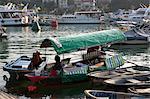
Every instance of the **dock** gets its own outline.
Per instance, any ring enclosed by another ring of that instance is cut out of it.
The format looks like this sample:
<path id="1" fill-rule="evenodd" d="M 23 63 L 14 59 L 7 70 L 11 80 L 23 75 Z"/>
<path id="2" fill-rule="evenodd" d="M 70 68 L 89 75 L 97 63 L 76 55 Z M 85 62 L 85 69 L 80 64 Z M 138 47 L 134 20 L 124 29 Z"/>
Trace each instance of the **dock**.
<path id="1" fill-rule="evenodd" d="M 14 96 L 10 94 L 6 93 L 2 91 L 0 91 L 0 99 L 18 99 L 18 97 L 16 96 Z"/>

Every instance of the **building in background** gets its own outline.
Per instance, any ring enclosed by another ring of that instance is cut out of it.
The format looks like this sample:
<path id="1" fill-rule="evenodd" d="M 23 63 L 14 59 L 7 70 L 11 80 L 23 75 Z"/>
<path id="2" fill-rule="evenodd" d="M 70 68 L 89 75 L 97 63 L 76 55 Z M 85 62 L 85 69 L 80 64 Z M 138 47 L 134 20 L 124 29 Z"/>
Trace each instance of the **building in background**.
<path id="1" fill-rule="evenodd" d="M 68 0 L 58 0 L 58 4 L 60 8 L 68 8 Z"/>
<path id="2" fill-rule="evenodd" d="M 67 8 L 68 6 L 68 0 L 42 0 L 42 3 L 55 2 L 53 3 L 58 4 L 56 5 L 60 8 Z"/>
<path id="3" fill-rule="evenodd" d="M 75 4 L 78 8 L 85 9 L 95 9 L 96 4 L 96 0 L 74 0 Z"/>

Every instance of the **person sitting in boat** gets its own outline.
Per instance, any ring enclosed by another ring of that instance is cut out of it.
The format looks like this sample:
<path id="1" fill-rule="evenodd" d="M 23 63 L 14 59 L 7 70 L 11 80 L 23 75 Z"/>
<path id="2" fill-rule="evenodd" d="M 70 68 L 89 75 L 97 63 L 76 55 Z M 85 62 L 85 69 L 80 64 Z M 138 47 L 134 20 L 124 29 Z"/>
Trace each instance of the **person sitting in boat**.
<path id="1" fill-rule="evenodd" d="M 57 55 L 56 54 L 55 59 L 56 62 L 53 68 L 55 70 L 61 70 L 62 68 L 60 60 L 60 57 Z"/>
<path id="2" fill-rule="evenodd" d="M 55 57 L 55 60 L 56 62 L 52 68 L 51 72 L 50 72 L 49 76 L 54 76 L 52 77 L 59 76 L 57 75 L 61 72 L 62 68 L 60 60 L 60 58 L 57 54 Z"/>
<path id="3" fill-rule="evenodd" d="M 36 68 L 37 69 L 39 65 L 42 61 L 42 57 L 41 59 L 40 54 L 41 56 L 40 52 L 36 51 L 37 52 L 33 53 L 33 57 L 31 62 L 31 66 L 32 68 Z"/>

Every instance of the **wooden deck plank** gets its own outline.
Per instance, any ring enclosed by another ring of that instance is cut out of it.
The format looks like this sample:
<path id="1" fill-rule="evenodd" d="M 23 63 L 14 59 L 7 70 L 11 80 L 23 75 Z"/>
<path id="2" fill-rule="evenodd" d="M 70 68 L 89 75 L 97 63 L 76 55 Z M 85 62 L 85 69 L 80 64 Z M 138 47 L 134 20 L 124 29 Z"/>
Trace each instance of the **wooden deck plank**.
<path id="1" fill-rule="evenodd" d="M 10 94 L 8 94 L 2 91 L 0 91 L 0 99 L 18 99 L 17 96 L 14 96 Z"/>

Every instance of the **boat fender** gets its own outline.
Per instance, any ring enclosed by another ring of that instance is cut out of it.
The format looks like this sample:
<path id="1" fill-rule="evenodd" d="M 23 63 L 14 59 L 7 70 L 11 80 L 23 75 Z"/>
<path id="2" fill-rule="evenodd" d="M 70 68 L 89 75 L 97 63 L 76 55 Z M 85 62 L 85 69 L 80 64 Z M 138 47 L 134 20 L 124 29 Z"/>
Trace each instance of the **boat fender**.
<path id="1" fill-rule="evenodd" d="M 7 76 L 5 75 L 4 74 L 3 79 L 4 81 L 8 81 L 9 80 Z"/>

